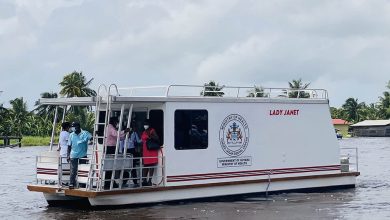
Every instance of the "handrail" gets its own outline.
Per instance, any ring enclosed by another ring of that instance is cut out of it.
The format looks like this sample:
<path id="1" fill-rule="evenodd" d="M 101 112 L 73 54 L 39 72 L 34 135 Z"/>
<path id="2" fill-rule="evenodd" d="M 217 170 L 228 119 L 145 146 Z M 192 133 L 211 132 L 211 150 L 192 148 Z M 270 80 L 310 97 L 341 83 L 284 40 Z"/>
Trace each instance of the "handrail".
<path id="1" fill-rule="evenodd" d="M 154 157 L 132 157 L 130 153 L 124 157 L 115 157 L 115 155 L 111 155 L 103 159 L 103 161 L 107 161 L 106 166 L 96 166 L 101 164 L 97 163 L 91 158 L 81 158 L 86 161 L 89 168 L 89 173 L 94 173 L 95 175 L 88 176 L 88 178 L 85 182 L 78 180 L 79 183 L 85 183 L 86 190 L 101 191 L 123 189 L 136 189 L 142 187 L 150 187 L 148 186 L 143 186 L 142 183 L 143 176 L 142 175 L 143 169 L 155 168 L 156 170 L 154 177 L 161 180 L 151 187 L 161 187 L 165 186 L 165 160 L 163 155 Z M 56 185 L 59 187 L 64 187 L 63 182 L 63 163 L 62 161 L 63 157 L 59 156 L 48 156 L 40 155 L 36 157 L 36 166 L 35 181 L 37 184 L 48 185 Z M 106 179 L 100 175 L 96 175 L 97 173 L 111 171 L 113 174 L 116 171 L 125 172 L 129 172 L 134 168 L 140 172 L 140 176 L 132 177 L 129 173 L 129 177 L 123 178 L 123 174 L 119 176 L 113 175 Z M 47 164 L 52 170 L 53 166 L 57 167 L 56 173 L 48 174 L 48 177 L 38 177 L 38 164 L 40 164 L 39 168 L 43 169 L 47 168 Z M 142 160 L 145 158 L 156 158 L 162 162 L 154 166 L 150 166 L 146 167 L 142 166 Z M 118 180 L 120 187 L 116 188 L 110 183 L 109 190 L 99 186 L 103 186 L 105 181 L 113 182 Z M 138 186 L 123 185 L 121 181 L 129 181 L 138 180 L 140 181 Z M 135 160 L 139 162 L 139 166 L 133 167 L 133 161 Z M 131 166 L 124 166 L 125 163 L 129 164 Z M 159 174 L 159 169 L 161 169 L 161 174 Z M 120 165 L 116 164 L 116 162 L 121 163 Z M 68 167 L 66 171 L 70 171 Z M 80 172 L 80 165 L 79 170 Z"/>
<path id="2" fill-rule="evenodd" d="M 138 97 L 205 97 L 203 96 L 212 97 L 206 94 L 218 94 L 218 97 L 241 98 L 297 98 L 302 99 L 306 98 L 315 99 L 328 99 L 328 92 L 324 89 L 303 89 L 283 88 L 273 87 L 275 88 L 270 88 L 254 86 L 228 86 L 224 85 L 220 86 L 194 85 L 175 84 L 177 85 L 159 86 L 151 86 L 129 87 L 118 88 L 118 92 L 121 91 L 121 96 Z M 137 95 L 137 92 L 144 92 L 144 95 Z M 254 94 L 254 97 L 249 97 L 248 94 Z M 178 94 L 174 91 L 182 89 Z M 246 93 L 240 92 L 247 89 Z M 260 93 L 263 96 L 258 97 Z M 259 89 L 262 91 L 255 91 Z"/>
<path id="3" fill-rule="evenodd" d="M 349 167 L 350 171 L 351 169 L 357 172 L 359 171 L 359 164 L 358 166 L 359 161 L 358 148 L 356 147 L 340 147 L 340 151 L 344 151 L 340 153 L 340 158 L 346 158 L 348 161 L 348 163 L 346 164 L 341 161 L 341 166 L 346 165 L 350 166 L 351 165 L 355 165 L 351 167 Z"/>

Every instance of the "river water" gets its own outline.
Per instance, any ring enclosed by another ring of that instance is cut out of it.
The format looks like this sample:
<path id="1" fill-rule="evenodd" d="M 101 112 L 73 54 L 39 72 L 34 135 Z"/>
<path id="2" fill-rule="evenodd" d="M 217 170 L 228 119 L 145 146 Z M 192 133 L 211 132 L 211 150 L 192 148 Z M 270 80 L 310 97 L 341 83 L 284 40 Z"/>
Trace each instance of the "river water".
<path id="1" fill-rule="evenodd" d="M 361 174 L 357 180 L 357 189 L 331 191 L 323 193 L 294 193 L 271 195 L 267 198 L 261 197 L 241 197 L 231 201 L 190 202 L 169 204 L 162 204 L 144 207 L 101 210 L 79 210 L 67 208 L 48 207 L 41 193 L 29 192 L 25 186 L 34 179 L 34 172 L 35 156 L 41 152 L 47 150 L 47 147 L 0 148 L 0 219 L 116 219 L 224 219 L 352 219 L 390 219 L 390 138 L 352 138 L 339 141 L 341 147 L 359 147 L 359 170 Z"/>

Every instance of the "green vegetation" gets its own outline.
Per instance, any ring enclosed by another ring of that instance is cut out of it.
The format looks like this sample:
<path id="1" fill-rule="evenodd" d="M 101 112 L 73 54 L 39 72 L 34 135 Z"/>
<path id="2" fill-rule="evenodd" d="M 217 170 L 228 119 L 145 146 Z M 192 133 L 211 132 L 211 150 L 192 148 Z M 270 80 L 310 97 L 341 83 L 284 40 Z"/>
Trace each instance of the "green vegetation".
<path id="1" fill-rule="evenodd" d="M 348 98 L 342 106 L 341 108 L 337 108 L 331 107 L 330 109 L 332 118 L 338 118 L 346 120 L 353 123 L 356 123 L 360 121 L 367 120 L 390 119 L 390 80 L 386 87 L 389 90 L 383 92 L 383 96 L 378 97 L 379 99 L 377 103 L 367 104 L 363 102 L 359 102 L 358 99 L 352 98 Z"/>
<path id="2" fill-rule="evenodd" d="M 46 105 L 42 105 L 37 101 L 34 110 L 28 112 L 26 103 L 22 97 L 10 101 L 11 107 L 6 109 L 0 104 L 0 136 L 23 136 L 22 143 L 23 146 L 42 146 L 49 145 L 53 119 L 55 114 L 55 107 Z M 390 119 L 390 80 L 386 86 L 387 90 L 383 92 L 383 96 L 378 97 L 378 102 L 370 104 L 359 102 L 357 98 L 348 98 L 340 108 L 330 107 L 332 118 L 340 118 L 354 123 L 368 119 Z M 96 92 L 89 88 L 94 78 L 89 80 L 80 72 L 75 71 L 64 76 L 63 80 L 58 84 L 61 86 L 60 95 L 63 97 L 80 97 L 95 96 Z M 58 108 L 58 117 L 56 130 L 58 135 L 60 128 L 60 119 L 64 109 L 67 112 L 65 120 L 70 122 L 77 121 L 81 124 L 83 129 L 93 132 L 94 114 L 87 106 L 79 106 L 66 109 Z M 204 84 L 204 88 L 200 95 L 221 97 L 225 94 L 222 90 L 226 87 L 220 85 L 214 81 L 210 81 Z M 247 97 L 267 97 L 268 95 L 261 86 L 254 86 L 252 90 L 247 91 Z M 304 90 L 308 88 L 311 83 L 303 83 L 301 79 L 289 81 L 288 84 L 291 89 Z M 286 90 L 284 96 L 302 98 L 310 98 L 309 94 L 304 91 L 290 91 Z M 58 98 L 57 93 L 45 92 L 41 94 L 41 98 Z M 14 140 L 10 144 L 14 144 L 18 141 Z"/>
<path id="3" fill-rule="evenodd" d="M 308 88 L 310 84 L 311 83 L 305 83 L 305 85 L 302 81 L 302 79 L 297 79 L 299 80 L 291 80 L 293 81 L 288 83 L 290 88 L 290 89 L 297 90 L 304 90 Z M 289 92 L 288 95 L 289 98 L 309 98 L 310 96 L 310 94 L 306 92 L 302 91 L 295 91 L 293 92 Z"/>
<path id="4" fill-rule="evenodd" d="M 386 86 L 387 90 L 383 92 L 383 96 L 378 97 L 378 102 L 369 104 L 363 102 L 359 102 L 357 98 L 348 98 L 345 102 L 340 108 L 330 107 L 331 114 L 332 118 L 337 118 L 346 120 L 350 122 L 355 123 L 365 120 L 369 120 L 390 119 L 390 80 Z M 204 84 L 205 88 L 201 93 L 201 95 L 208 96 L 223 96 L 224 94 L 223 90 L 224 86 L 219 86 L 219 84 L 214 81 L 210 81 Z M 294 79 L 290 82 L 288 82 L 289 88 L 293 90 L 303 90 L 308 89 L 310 83 L 305 83 L 300 79 Z M 309 98 L 310 94 L 304 91 L 290 91 L 286 89 L 284 92 L 283 97 L 296 98 Z M 263 88 L 259 86 L 254 86 L 254 88 L 248 91 L 247 97 L 266 97 L 269 95 L 265 93 Z"/>
<path id="5" fill-rule="evenodd" d="M 209 82 L 204 84 L 204 89 L 201 93 L 201 95 L 206 96 L 213 96 L 222 97 L 224 94 L 224 92 L 222 92 L 222 88 L 223 90 L 224 86 L 219 86 L 219 84 L 214 81 L 209 81 Z"/>
<path id="6" fill-rule="evenodd" d="M 47 137 L 33 136 L 23 136 L 22 142 L 22 146 L 49 146 L 51 137 Z M 54 143 L 58 143 L 58 135 L 55 139 Z M 11 143 L 12 145 L 12 142 Z"/>
<path id="7" fill-rule="evenodd" d="M 265 93 L 263 88 L 259 86 L 257 86 L 255 85 L 253 89 L 249 90 L 248 93 L 247 97 L 267 97 L 268 94 Z"/>
<path id="8" fill-rule="evenodd" d="M 50 142 L 50 138 L 52 130 L 52 125 L 55 113 L 55 107 L 53 106 L 41 105 L 37 100 L 35 109 L 31 111 L 27 111 L 27 106 L 22 97 L 10 101 L 11 108 L 7 109 L 0 105 L 0 136 L 23 136 L 22 143 L 23 146 L 27 146 L 48 145 Z M 81 71 L 80 73 L 75 71 L 64 76 L 63 80 L 59 83 L 61 87 L 60 95 L 64 97 L 78 97 L 95 96 L 96 92 L 89 87 L 94 79 L 87 80 Z M 81 106 L 79 107 L 73 107 L 65 110 L 67 113 L 65 119 L 67 121 L 79 121 L 83 129 L 92 132 L 94 121 L 94 114 L 85 106 Z M 58 116 L 56 129 L 58 134 L 60 130 L 61 117 L 64 109 L 58 107 Z M 59 96 L 55 93 L 45 92 L 41 94 L 41 98 L 56 98 Z M 11 142 L 13 145 L 15 142 Z"/>

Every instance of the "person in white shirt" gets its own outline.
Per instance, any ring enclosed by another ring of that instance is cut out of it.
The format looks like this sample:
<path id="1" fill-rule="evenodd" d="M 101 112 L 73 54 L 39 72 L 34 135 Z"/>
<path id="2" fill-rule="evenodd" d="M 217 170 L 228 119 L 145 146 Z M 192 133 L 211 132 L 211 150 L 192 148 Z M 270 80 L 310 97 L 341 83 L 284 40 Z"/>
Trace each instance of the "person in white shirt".
<path id="1" fill-rule="evenodd" d="M 68 146 L 69 132 L 70 126 L 71 126 L 69 122 L 63 122 L 61 125 L 62 129 L 59 139 L 59 145 L 58 149 L 60 152 L 60 156 L 62 160 L 62 163 L 69 163 L 67 162 Z"/>

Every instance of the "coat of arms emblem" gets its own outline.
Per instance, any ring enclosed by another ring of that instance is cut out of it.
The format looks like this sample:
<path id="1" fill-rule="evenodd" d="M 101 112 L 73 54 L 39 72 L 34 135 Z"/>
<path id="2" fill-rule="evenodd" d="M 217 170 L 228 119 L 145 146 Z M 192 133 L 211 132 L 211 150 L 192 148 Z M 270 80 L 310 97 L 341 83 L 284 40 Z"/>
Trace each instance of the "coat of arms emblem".
<path id="1" fill-rule="evenodd" d="M 246 149 L 248 145 L 249 139 L 249 128 L 247 123 L 244 118 L 240 115 L 236 114 L 231 114 L 225 118 L 221 125 L 219 137 L 221 146 L 224 152 L 228 155 L 234 157 L 240 156 Z"/>

